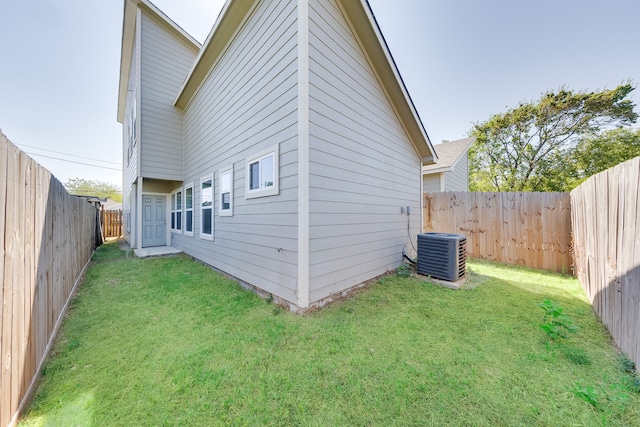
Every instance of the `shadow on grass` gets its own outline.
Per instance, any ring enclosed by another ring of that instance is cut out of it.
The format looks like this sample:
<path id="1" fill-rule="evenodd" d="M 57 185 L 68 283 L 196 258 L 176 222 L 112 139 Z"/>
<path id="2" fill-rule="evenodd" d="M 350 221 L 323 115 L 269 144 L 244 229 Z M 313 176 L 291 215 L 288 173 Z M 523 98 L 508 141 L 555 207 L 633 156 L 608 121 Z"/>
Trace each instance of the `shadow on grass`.
<path id="1" fill-rule="evenodd" d="M 101 248 L 64 326 L 38 395 L 26 418 L 26 425 L 40 419 L 57 425 L 61 408 L 71 408 L 91 391 L 92 424 L 139 425 L 185 424 L 192 425 L 391 425 L 587 425 L 598 425 L 603 415 L 568 391 L 575 383 L 617 385 L 618 368 L 610 359 L 615 352 L 584 299 L 579 298 L 577 282 L 560 277 L 532 274 L 528 280 L 523 272 L 470 263 L 480 287 L 454 291 L 413 279 L 387 276 L 351 297 L 304 316 L 297 316 L 272 305 L 186 257 L 147 259 L 128 258 L 115 247 Z M 544 334 L 539 327 L 544 313 L 535 305 L 547 297 L 558 301 L 583 329 L 566 343 L 584 351 L 592 366 L 571 363 L 561 351 L 546 348 Z M 640 400 L 630 395 L 627 404 L 611 413 L 612 425 L 622 425 L 640 417 Z"/>

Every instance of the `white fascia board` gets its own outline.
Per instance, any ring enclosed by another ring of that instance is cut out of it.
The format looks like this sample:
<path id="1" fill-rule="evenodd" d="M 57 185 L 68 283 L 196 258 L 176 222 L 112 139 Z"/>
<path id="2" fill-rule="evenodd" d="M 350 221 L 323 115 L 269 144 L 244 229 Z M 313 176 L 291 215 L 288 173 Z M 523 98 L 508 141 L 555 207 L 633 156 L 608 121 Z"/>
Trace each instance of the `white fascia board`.
<path id="1" fill-rule="evenodd" d="M 369 4 L 366 0 L 341 0 L 341 5 L 347 13 L 374 65 L 383 81 L 383 84 L 391 96 L 391 100 L 400 114 L 413 143 L 421 158 L 432 158 L 433 163 L 437 162 L 438 157 L 415 107 L 375 18 Z M 382 68 L 388 67 L 387 72 Z"/>
<path id="2" fill-rule="evenodd" d="M 117 121 L 123 124 L 126 105 L 126 98 L 133 46 L 136 35 L 136 28 L 138 21 L 137 15 L 140 8 L 143 8 L 150 16 L 180 37 L 195 50 L 200 50 L 202 45 L 152 3 L 146 0 L 124 0 L 123 23 L 122 37 L 121 46 L 121 57 L 119 87 L 118 98 Z"/>

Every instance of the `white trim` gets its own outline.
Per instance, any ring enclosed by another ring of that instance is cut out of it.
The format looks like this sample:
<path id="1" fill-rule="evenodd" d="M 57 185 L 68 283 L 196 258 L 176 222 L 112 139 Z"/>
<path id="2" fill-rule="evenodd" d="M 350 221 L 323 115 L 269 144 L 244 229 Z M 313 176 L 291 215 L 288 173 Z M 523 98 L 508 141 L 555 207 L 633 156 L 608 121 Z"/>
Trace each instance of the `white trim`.
<path id="1" fill-rule="evenodd" d="M 234 198 L 234 171 L 233 164 L 230 165 L 219 170 L 218 175 L 218 184 L 220 188 L 218 193 L 219 195 L 218 212 L 218 216 L 226 216 L 228 217 L 233 216 Z M 229 193 L 229 205 L 230 203 L 229 209 L 224 210 L 222 206 L 222 199 L 223 195 L 222 182 L 223 182 L 222 175 L 230 172 Z"/>
<path id="2" fill-rule="evenodd" d="M 367 0 L 339 0 L 337 3 L 360 48 L 373 72 L 391 107 L 395 112 L 399 122 L 416 153 L 423 163 L 438 163 L 438 157 L 424 127 L 397 67 Z M 397 98 L 392 93 L 398 93 L 388 82 L 381 73 L 388 75 L 380 66 L 384 67 L 385 63 L 389 68 L 391 78 L 399 90 L 401 101 L 407 108 L 413 122 L 416 126 L 412 132 L 409 124 L 403 119 L 404 115 L 396 102 Z M 416 136 L 424 141 L 430 154 L 424 157 L 419 148 L 420 142 L 416 140 Z M 368 34 L 359 17 L 363 17 L 368 23 L 372 33 Z M 380 57 L 380 52 L 384 60 L 382 64 L 375 59 Z M 368 35 L 374 38 L 375 42 L 373 47 Z M 352 21 L 354 17 L 359 20 L 356 24 Z M 376 47 L 380 49 L 377 53 Z M 414 135 L 416 129 L 418 134 Z"/>
<path id="3" fill-rule="evenodd" d="M 248 199 L 275 195 L 279 195 L 279 143 L 270 148 L 257 153 L 245 159 L 245 198 Z M 268 156 L 273 155 L 273 185 L 256 189 L 250 189 L 250 170 L 249 165 L 268 157 Z"/>
<path id="4" fill-rule="evenodd" d="M 127 86 L 129 82 L 128 71 L 131 65 L 130 60 L 130 56 L 132 49 L 133 39 L 136 35 L 139 21 L 137 17 L 141 12 L 141 7 L 145 7 L 145 13 L 152 19 L 164 27 L 168 29 L 188 44 L 190 49 L 198 53 L 201 47 L 199 42 L 192 37 L 165 14 L 148 0 L 128 0 L 124 2 L 121 50 L 121 59 L 119 71 L 119 81 L 117 117 L 119 123 L 124 119 L 124 101 L 123 99 L 126 95 Z"/>
<path id="5" fill-rule="evenodd" d="M 136 97 L 140 96 L 140 102 L 136 102 L 138 124 L 136 128 L 137 135 L 135 149 L 137 149 L 135 171 L 137 176 L 141 174 L 141 161 L 142 157 L 141 152 L 142 143 L 141 139 L 142 135 L 142 110 L 141 112 L 142 104 L 142 80 L 141 73 L 142 51 L 142 23 L 142 12 L 138 7 L 136 17 L 136 30 L 135 52 L 136 56 L 135 63 L 135 79 L 136 79 L 134 92 Z M 140 192 L 142 191 L 142 187 L 140 187 Z"/>
<path id="6" fill-rule="evenodd" d="M 201 177 L 199 183 L 200 183 L 199 200 L 198 209 L 200 213 L 199 215 L 200 219 L 199 238 L 212 241 L 214 240 L 214 216 L 215 200 L 214 191 L 215 185 L 213 173 L 212 173 L 205 176 Z M 211 180 L 211 233 L 209 234 L 203 232 L 203 224 L 202 224 L 204 217 L 202 213 L 202 204 L 203 200 L 202 193 L 203 193 L 202 186 L 203 182 Z"/>
<path id="7" fill-rule="evenodd" d="M 424 176 L 422 173 L 422 167 L 420 167 L 420 180 L 419 178 L 420 186 L 420 194 L 419 198 L 420 202 L 419 204 L 420 210 L 420 233 L 423 233 L 425 224 L 424 223 Z M 410 235 L 409 238 L 410 240 Z"/>
<path id="8" fill-rule="evenodd" d="M 170 192 L 170 197 L 169 201 L 170 205 L 170 214 L 176 213 L 175 219 L 175 223 L 177 226 L 178 220 L 177 222 L 178 217 L 177 213 L 180 213 L 180 228 L 174 228 L 172 221 L 173 219 L 170 215 L 169 219 L 171 233 L 182 234 L 184 227 L 183 228 L 184 219 L 182 214 L 183 212 L 183 193 L 183 187 L 180 187 Z M 180 207 L 178 210 L 178 203 L 177 194 L 180 193 Z M 174 194 L 176 197 L 175 202 L 176 210 L 173 209 L 173 199 Z"/>
<path id="9" fill-rule="evenodd" d="M 139 175 L 138 180 L 138 186 L 136 194 L 136 248 L 141 249 L 142 247 L 142 233 L 143 235 L 142 224 L 143 215 L 142 208 L 142 203 L 143 177 Z"/>
<path id="10" fill-rule="evenodd" d="M 194 236 L 195 216 L 195 212 L 194 207 L 195 203 L 195 199 L 194 182 L 191 182 L 184 185 L 183 190 L 183 207 L 183 231 L 184 235 L 189 236 Z M 188 210 L 187 203 L 187 189 L 191 188 L 191 231 L 187 231 L 187 214 Z"/>
<path id="11" fill-rule="evenodd" d="M 440 191 L 443 192 L 445 191 L 445 174 L 446 173 L 442 172 L 440 174 Z"/>
<path id="12" fill-rule="evenodd" d="M 309 7 L 308 0 L 298 0 L 298 15 L 297 19 L 298 25 L 297 31 L 298 35 L 298 236 L 297 305 L 301 308 L 307 308 L 309 304 L 310 272 L 310 218 L 309 167 L 310 163 L 309 154 L 310 145 L 309 136 L 309 28 Z"/>

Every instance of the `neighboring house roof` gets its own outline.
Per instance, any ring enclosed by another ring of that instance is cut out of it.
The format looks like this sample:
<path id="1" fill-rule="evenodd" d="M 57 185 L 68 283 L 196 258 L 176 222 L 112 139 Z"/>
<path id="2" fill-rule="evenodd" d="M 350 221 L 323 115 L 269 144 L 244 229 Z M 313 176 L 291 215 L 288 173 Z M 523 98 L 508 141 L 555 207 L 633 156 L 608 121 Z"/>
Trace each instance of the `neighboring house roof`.
<path id="1" fill-rule="evenodd" d="M 468 150 L 475 140 L 475 136 L 463 139 L 442 143 L 434 146 L 438 156 L 438 163 L 429 165 L 423 166 L 423 175 L 452 171 L 457 163 L 466 155 Z"/>
<path id="2" fill-rule="evenodd" d="M 123 27 L 119 87 L 117 119 L 121 124 L 124 119 L 124 114 L 127 97 L 128 80 L 136 31 L 135 25 L 137 12 L 137 8 L 140 7 L 147 11 L 154 18 L 190 46 L 196 52 L 200 50 L 201 44 L 148 0 L 124 0 Z"/>
<path id="3" fill-rule="evenodd" d="M 112 199 L 106 199 L 106 202 L 102 203 L 102 206 L 103 210 L 121 210 L 122 208 L 122 203 Z"/>
<path id="4" fill-rule="evenodd" d="M 125 0 L 122 50 L 121 54 L 120 87 L 118 107 L 118 121 L 122 122 L 124 118 L 128 73 L 135 32 L 135 11 L 138 4 L 157 19 L 165 22 L 170 29 L 193 45 L 199 53 L 180 90 L 176 95 L 175 106 L 183 110 L 187 107 L 200 86 L 221 55 L 225 52 L 226 47 L 244 21 L 255 2 L 246 0 L 227 0 L 212 29 L 202 47 L 179 26 L 147 0 Z M 431 164 L 438 161 L 438 157 L 430 141 L 422 122 L 405 86 L 367 0 L 337 0 L 352 23 L 355 32 L 392 104 L 423 164 Z"/>

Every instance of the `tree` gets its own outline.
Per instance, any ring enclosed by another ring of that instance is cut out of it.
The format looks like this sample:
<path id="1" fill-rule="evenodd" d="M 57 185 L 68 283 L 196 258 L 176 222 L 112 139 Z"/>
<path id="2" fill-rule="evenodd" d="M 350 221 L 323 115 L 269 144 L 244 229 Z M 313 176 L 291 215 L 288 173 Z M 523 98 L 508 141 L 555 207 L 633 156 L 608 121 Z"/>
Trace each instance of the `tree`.
<path id="1" fill-rule="evenodd" d="M 598 135 L 603 129 L 628 125 L 637 121 L 637 114 L 633 111 L 634 105 L 626 96 L 636 88 L 629 83 L 610 90 L 595 92 L 574 92 L 562 87 L 556 92 L 546 92 L 537 102 L 524 102 L 502 114 L 493 115 L 487 122 L 476 123 L 470 133 L 477 138 L 470 150 L 470 186 L 473 191 L 565 191 L 568 182 L 575 182 L 576 177 L 570 176 L 576 169 L 568 166 L 578 142 L 582 137 Z"/>
<path id="2" fill-rule="evenodd" d="M 573 163 L 575 180 L 573 183 L 572 188 L 578 185 L 589 177 L 623 162 L 638 156 L 640 156 L 640 129 L 633 129 L 621 128 L 607 131 L 598 136 L 588 136 L 582 139 L 578 144 L 573 154 Z"/>
<path id="3" fill-rule="evenodd" d="M 120 187 L 111 183 L 94 180 L 88 180 L 80 178 L 72 178 L 67 181 L 64 186 L 70 194 L 89 196 L 94 196 L 102 198 L 109 198 L 122 203 L 122 195 Z"/>

